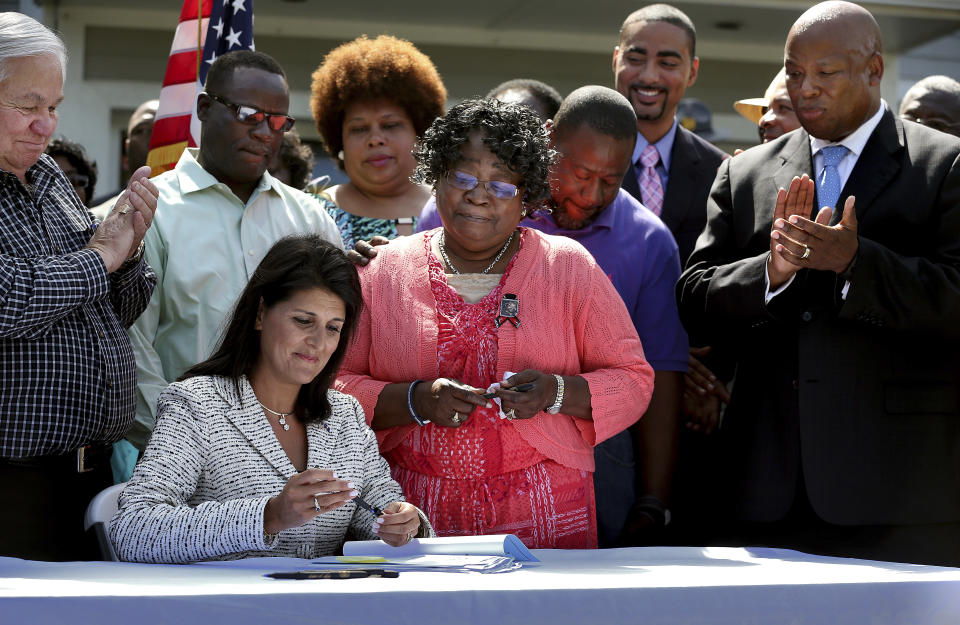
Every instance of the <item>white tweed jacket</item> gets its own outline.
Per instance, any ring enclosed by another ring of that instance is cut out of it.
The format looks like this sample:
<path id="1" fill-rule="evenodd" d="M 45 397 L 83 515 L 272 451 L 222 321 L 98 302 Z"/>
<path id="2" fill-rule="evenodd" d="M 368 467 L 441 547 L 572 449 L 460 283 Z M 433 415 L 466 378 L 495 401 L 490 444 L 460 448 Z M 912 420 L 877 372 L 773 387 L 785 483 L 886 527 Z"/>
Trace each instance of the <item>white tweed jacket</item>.
<path id="1" fill-rule="evenodd" d="M 151 440 L 131 479 L 119 498 L 119 510 L 111 522 L 110 533 L 121 560 L 160 563 L 175 563 L 260 556 L 288 556 L 310 558 L 336 553 L 347 537 L 363 540 L 378 538 L 371 531 L 374 515 L 352 503 L 318 516 L 303 526 L 282 531 L 276 539 L 268 539 L 263 530 L 264 507 L 296 472 L 269 425 L 245 376 L 240 381 L 240 396 L 230 378 L 201 376 L 172 384 L 160 395 L 157 422 Z M 307 424 L 308 467 L 334 470 L 339 478 L 352 481 L 366 501 L 379 507 L 403 499 L 399 485 L 391 478 L 387 462 L 380 456 L 375 435 L 367 426 L 359 402 L 351 396 L 330 389 L 331 417 L 325 421 Z M 432 529 L 421 512 L 421 535 L 432 535 Z"/>

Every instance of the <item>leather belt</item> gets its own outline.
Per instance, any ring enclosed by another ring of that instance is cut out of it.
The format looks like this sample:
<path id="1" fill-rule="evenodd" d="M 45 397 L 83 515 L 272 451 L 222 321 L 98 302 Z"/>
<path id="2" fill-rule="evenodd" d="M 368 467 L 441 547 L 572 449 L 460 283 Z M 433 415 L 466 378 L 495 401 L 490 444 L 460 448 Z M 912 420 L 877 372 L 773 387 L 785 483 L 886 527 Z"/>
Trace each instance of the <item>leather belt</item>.
<path id="1" fill-rule="evenodd" d="M 77 473 L 87 473 L 105 464 L 109 464 L 112 451 L 112 445 L 108 443 L 94 443 L 82 446 L 70 452 L 60 455 L 36 456 L 17 458 L 0 458 L 0 464 L 11 466 L 18 466 L 49 470 L 64 471 L 69 471 Z"/>

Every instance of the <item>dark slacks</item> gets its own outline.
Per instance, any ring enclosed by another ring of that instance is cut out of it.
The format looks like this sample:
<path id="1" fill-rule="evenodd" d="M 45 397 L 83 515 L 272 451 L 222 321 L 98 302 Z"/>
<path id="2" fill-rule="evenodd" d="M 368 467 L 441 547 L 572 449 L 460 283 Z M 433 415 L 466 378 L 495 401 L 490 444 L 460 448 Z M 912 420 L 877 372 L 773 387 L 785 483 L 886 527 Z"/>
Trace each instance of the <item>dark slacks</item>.
<path id="1" fill-rule="evenodd" d="M 0 516 L 0 555 L 46 561 L 101 560 L 100 552 L 95 537 L 84 532 L 83 521 L 86 508 L 93 496 L 113 483 L 108 446 L 105 451 L 100 451 L 93 459 L 91 472 L 78 473 L 76 469 L 76 455 L 72 453 L 61 457 L 40 457 L 28 459 L 0 459 L 0 500 L 6 504 L 6 512 Z"/>
<path id="2" fill-rule="evenodd" d="M 828 523 L 819 517 L 812 508 L 801 479 L 791 510 L 784 519 L 773 523 L 739 522 L 728 524 L 717 538 L 709 543 L 718 546 L 760 546 L 786 548 L 818 555 L 943 566 L 960 567 L 960 522 L 905 525 L 837 525 Z"/>

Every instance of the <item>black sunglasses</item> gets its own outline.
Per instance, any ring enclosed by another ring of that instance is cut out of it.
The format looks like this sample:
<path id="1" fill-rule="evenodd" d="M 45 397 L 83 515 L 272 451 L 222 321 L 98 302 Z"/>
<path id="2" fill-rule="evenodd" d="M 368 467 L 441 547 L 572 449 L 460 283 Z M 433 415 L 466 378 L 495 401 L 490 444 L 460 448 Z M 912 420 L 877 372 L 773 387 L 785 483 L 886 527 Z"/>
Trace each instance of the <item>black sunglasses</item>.
<path id="1" fill-rule="evenodd" d="M 269 127 L 272 131 L 287 132 L 294 126 L 295 119 L 287 115 L 275 114 L 267 113 L 251 106 L 245 105 L 241 105 L 230 102 L 225 99 L 213 94 L 204 92 L 207 96 L 223 105 L 232 111 L 235 117 L 238 121 L 247 125 L 256 126 L 266 119 Z"/>

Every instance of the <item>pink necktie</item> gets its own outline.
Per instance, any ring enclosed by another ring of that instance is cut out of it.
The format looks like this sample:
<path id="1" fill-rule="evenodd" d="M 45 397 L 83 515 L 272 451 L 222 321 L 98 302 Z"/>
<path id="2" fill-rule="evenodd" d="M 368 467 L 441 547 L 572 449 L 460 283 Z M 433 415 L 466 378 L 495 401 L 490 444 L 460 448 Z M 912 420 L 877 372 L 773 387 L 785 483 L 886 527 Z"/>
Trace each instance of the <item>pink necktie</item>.
<path id="1" fill-rule="evenodd" d="M 662 210 L 663 198 L 663 190 L 660 178 L 655 168 L 660 159 L 659 153 L 654 145 L 650 144 L 642 151 L 639 161 L 642 167 L 638 180 L 644 205 L 655 214 L 659 216 Z"/>

